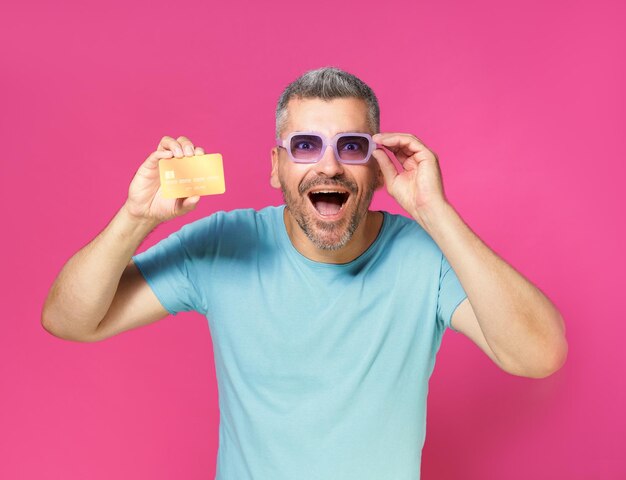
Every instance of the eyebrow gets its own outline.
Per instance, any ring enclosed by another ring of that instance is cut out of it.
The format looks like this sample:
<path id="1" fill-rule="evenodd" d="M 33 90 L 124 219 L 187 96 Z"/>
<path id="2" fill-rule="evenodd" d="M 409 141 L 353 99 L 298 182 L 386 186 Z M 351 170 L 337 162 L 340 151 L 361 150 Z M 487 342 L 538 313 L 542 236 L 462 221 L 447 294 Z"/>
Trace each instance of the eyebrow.
<path id="1" fill-rule="evenodd" d="M 346 133 L 365 133 L 369 134 L 369 132 L 365 130 L 354 129 L 351 129 L 347 130 L 342 130 L 335 133 L 335 135 Z M 316 133 L 320 135 L 324 136 L 325 134 L 321 132 L 313 130 L 293 130 L 296 131 L 307 131 L 312 133 Z"/>

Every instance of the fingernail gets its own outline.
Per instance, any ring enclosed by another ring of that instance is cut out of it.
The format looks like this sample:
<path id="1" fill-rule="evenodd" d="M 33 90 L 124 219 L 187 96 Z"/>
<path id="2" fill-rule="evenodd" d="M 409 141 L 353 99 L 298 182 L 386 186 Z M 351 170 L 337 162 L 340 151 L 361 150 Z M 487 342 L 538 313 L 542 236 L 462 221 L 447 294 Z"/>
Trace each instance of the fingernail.
<path id="1" fill-rule="evenodd" d="M 182 157 L 183 155 L 183 153 L 181 149 L 179 148 L 175 148 L 175 153 L 177 157 Z"/>
<path id="2" fill-rule="evenodd" d="M 191 146 L 187 145 L 186 147 L 185 145 L 185 154 L 187 155 L 192 156 L 194 155 L 193 148 L 192 150 Z"/>

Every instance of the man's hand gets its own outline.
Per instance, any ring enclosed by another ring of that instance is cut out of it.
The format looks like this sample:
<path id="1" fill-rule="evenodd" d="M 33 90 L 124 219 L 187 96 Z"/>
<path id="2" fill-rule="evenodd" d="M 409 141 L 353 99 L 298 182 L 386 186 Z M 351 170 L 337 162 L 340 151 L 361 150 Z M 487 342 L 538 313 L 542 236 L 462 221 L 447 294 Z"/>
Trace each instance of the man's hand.
<path id="1" fill-rule="evenodd" d="M 400 163 L 403 171 L 399 173 L 388 155 L 380 148 L 376 149 L 373 153 L 382 171 L 387 191 L 413 218 L 422 223 L 421 218 L 427 212 L 437 209 L 447 203 L 444 191 L 441 174 L 436 154 L 430 150 L 417 138 L 411 134 L 401 133 L 380 133 L 373 136 L 373 140 L 393 152 Z"/>
<path id="2" fill-rule="evenodd" d="M 504 370 L 515 375 L 537 378 L 544 378 L 559 369 L 565 361 L 568 349 L 563 318 L 557 309 L 542 292 L 495 253 L 467 226 L 445 197 L 437 156 L 413 135 L 400 133 L 383 133 L 372 136 L 374 141 L 392 151 L 402 166 L 400 173 L 382 148 L 373 153 L 382 171 L 387 189 L 400 205 L 417 220 L 437 244 L 455 272 L 468 297 L 453 314 L 452 321 L 453 327 L 474 341 Z"/>
<path id="3" fill-rule="evenodd" d="M 194 196 L 185 198 L 167 199 L 161 196 L 160 178 L 158 164 L 159 160 L 167 158 L 200 155 L 205 153 L 203 148 L 195 147 L 187 137 L 181 136 L 176 139 L 165 135 L 160 142 L 156 151 L 150 154 L 138 170 L 130 185 L 128 197 L 123 208 L 134 218 L 155 223 L 159 223 L 187 213 L 195 209 L 200 197 Z"/>

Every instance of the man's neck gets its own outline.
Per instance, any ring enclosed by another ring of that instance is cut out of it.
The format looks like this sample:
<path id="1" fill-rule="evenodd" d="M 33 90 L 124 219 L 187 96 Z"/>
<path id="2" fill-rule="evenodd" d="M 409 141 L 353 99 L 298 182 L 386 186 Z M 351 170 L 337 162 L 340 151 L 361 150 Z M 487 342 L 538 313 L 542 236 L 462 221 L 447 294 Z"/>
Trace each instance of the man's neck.
<path id="1" fill-rule="evenodd" d="M 306 235 L 299 226 L 285 206 L 283 217 L 284 222 L 287 232 L 293 246 L 304 256 L 310 260 L 323 263 L 338 264 L 348 263 L 358 257 L 365 252 L 377 237 L 382 226 L 383 218 L 383 213 L 376 211 L 368 211 L 364 219 L 362 220 L 349 241 L 345 246 L 337 250 L 330 250 L 317 248 Z"/>

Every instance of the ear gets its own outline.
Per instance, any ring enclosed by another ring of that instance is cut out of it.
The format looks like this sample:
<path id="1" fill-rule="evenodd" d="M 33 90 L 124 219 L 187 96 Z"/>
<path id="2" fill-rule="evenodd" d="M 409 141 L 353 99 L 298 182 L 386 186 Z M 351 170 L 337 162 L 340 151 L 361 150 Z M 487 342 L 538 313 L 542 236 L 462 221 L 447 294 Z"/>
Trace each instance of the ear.
<path id="1" fill-rule="evenodd" d="M 379 189 L 385 186 L 385 183 L 384 176 L 380 167 L 378 167 L 377 172 L 377 180 L 376 189 Z"/>
<path id="2" fill-rule="evenodd" d="M 279 189 L 281 188 L 278 171 L 279 163 L 279 147 L 273 147 L 271 151 L 271 162 L 272 164 L 270 180 L 270 185 L 274 188 Z"/>
<path id="3" fill-rule="evenodd" d="M 384 176 L 381 169 L 379 164 L 376 161 L 375 172 L 374 172 L 376 176 L 375 186 L 375 190 L 379 189 L 385 185 Z"/>

